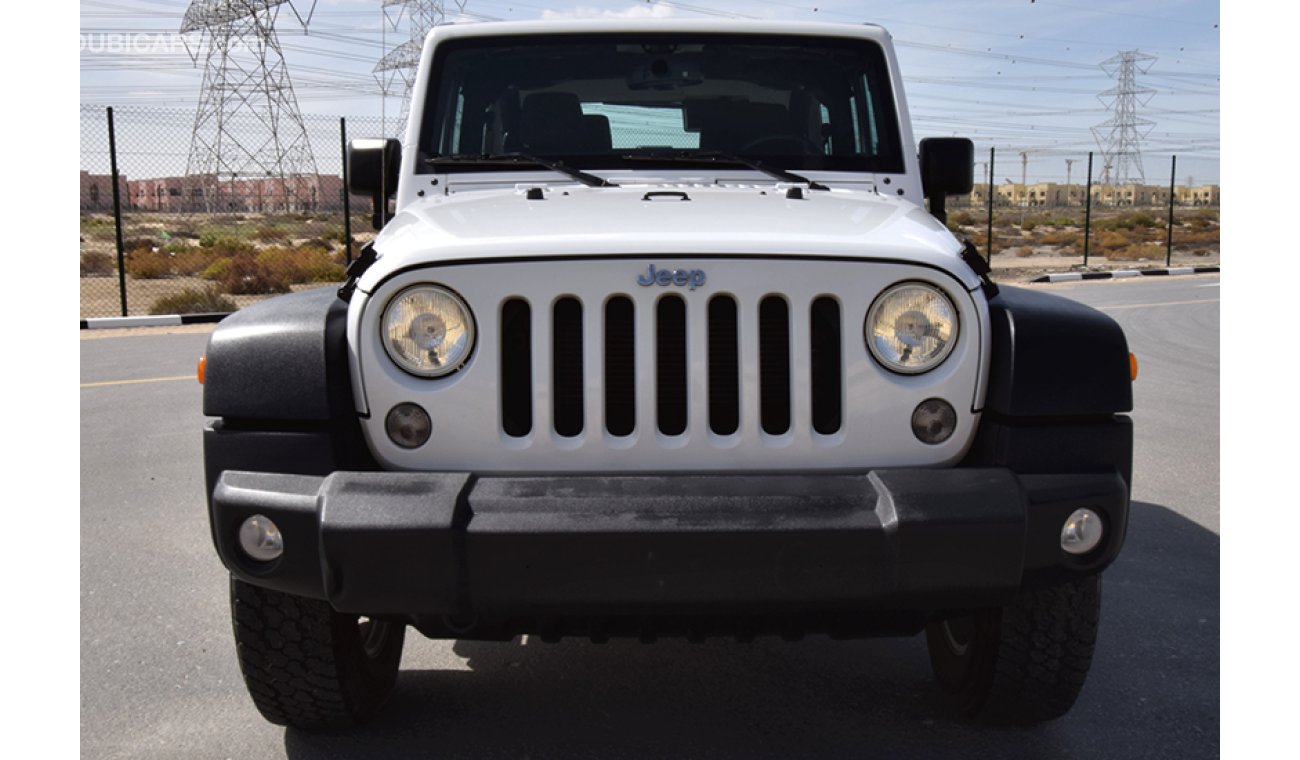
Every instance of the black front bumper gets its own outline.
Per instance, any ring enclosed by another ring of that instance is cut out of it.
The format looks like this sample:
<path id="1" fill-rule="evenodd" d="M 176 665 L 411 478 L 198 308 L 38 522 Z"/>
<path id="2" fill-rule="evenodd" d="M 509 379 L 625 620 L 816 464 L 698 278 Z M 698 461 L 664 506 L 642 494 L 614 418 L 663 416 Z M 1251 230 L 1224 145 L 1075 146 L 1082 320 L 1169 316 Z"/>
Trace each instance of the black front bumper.
<path id="1" fill-rule="evenodd" d="M 945 610 L 1000 604 L 1027 586 L 1099 571 L 1115 558 L 1123 541 L 1128 509 L 1127 484 L 1118 473 L 1019 475 L 1003 468 L 897 469 L 850 475 L 722 475 L 507 477 L 449 473 L 336 472 L 325 477 L 225 470 L 217 479 L 210 500 L 213 535 L 221 559 L 237 577 L 257 585 L 325 600 L 341 612 L 375 615 L 481 617 L 668 615 Z M 254 513 L 276 522 L 284 537 L 284 555 L 270 563 L 253 562 L 238 547 L 239 526 Z M 1080 506 L 1099 512 L 1106 529 L 1102 545 L 1084 557 L 1067 555 L 1059 547 L 1061 525 Z"/>

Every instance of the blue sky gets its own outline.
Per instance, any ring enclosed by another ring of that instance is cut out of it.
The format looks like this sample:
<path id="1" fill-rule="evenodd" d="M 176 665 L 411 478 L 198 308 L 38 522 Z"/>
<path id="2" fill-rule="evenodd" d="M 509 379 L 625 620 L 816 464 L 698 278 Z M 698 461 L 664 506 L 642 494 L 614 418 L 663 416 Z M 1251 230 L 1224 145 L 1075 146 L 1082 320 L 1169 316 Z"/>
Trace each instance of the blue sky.
<path id="1" fill-rule="evenodd" d="M 1154 123 L 1142 146 L 1148 183 L 1168 183 L 1171 154 L 1178 154 L 1177 182 L 1219 182 L 1219 101 L 1220 47 L 1218 3 L 1195 0 L 1136 3 L 1105 0 L 995 0 L 975 3 L 952 0 L 897 0 L 891 4 L 781 0 L 651 0 L 579 0 L 575 2 L 469 0 L 458 15 L 454 0 L 446 0 L 448 15 L 468 21 L 613 16 L 692 18 L 727 16 L 856 23 L 871 21 L 885 26 L 895 38 L 917 136 L 959 134 L 976 140 L 977 175 L 986 175 L 989 147 L 996 147 L 995 180 L 1063 181 L 1082 179 L 1088 150 L 1099 150 L 1091 129 L 1113 115 L 1098 95 L 1117 83 L 1099 65 L 1122 50 L 1138 50 L 1155 57 L 1137 84 L 1154 89 L 1137 115 Z M 194 108 L 202 78 L 202 58 L 192 60 L 199 39 L 175 34 L 190 0 L 80 0 L 80 97 L 83 106 Z M 277 27 L 302 113 L 309 115 L 390 118 L 401 110 L 400 85 L 385 99 L 372 71 L 382 52 L 408 37 L 407 27 L 386 22 L 379 0 L 318 0 L 305 35 L 292 11 L 283 10 Z M 295 7 L 304 17 L 312 7 L 310 0 L 296 0 Z"/>

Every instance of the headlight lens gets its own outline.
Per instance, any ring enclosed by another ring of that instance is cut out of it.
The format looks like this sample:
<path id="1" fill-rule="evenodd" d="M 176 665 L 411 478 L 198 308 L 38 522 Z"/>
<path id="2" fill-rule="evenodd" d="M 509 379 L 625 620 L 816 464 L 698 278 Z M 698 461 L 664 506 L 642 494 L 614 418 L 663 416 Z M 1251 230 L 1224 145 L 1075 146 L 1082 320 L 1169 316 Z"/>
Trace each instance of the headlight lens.
<path id="1" fill-rule="evenodd" d="M 878 297 L 868 313 L 864 328 L 865 340 L 872 355 L 889 370 L 904 374 L 920 374 L 937 367 L 951 352 L 958 334 L 957 310 L 947 296 L 937 288 L 923 283 L 911 282 L 894 285 Z"/>
<path id="2" fill-rule="evenodd" d="M 472 315 L 463 301 L 448 289 L 434 285 L 419 285 L 404 290 L 390 301 L 383 315 L 382 328 L 383 343 L 391 359 L 407 372 L 422 377 L 439 377 L 455 371 L 468 359 L 474 344 L 475 330 Z"/>

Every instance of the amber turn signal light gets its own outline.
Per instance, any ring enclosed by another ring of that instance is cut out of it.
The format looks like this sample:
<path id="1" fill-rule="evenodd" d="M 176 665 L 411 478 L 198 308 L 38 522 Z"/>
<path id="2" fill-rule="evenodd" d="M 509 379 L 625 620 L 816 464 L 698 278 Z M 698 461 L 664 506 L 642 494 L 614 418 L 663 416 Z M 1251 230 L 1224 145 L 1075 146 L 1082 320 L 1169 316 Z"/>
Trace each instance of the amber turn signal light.
<path id="1" fill-rule="evenodd" d="M 205 380 L 206 360 L 206 356 L 201 356 L 197 364 L 197 379 L 200 385 L 204 384 Z"/>
<path id="2" fill-rule="evenodd" d="M 1129 358 L 1131 381 L 1135 381 L 1138 375 L 1138 363 L 1134 353 L 1130 352 Z"/>

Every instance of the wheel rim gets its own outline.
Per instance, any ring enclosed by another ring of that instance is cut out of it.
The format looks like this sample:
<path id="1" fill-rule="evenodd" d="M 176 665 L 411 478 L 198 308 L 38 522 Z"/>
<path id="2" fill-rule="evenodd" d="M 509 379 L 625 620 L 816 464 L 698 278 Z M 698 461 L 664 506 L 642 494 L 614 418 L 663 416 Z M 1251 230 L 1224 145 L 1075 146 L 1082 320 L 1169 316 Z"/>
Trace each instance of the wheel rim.
<path id="1" fill-rule="evenodd" d="M 946 646 L 957 656 L 964 656 L 968 650 L 974 637 L 975 619 L 971 616 L 958 618 L 946 619 L 941 622 L 940 627 Z"/>
<path id="2" fill-rule="evenodd" d="M 359 632 L 363 650 L 367 657 L 371 659 L 376 659 L 382 655 L 387 646 L 391 624 L 385 621 L 361 617 L 358 622 Z"/>

